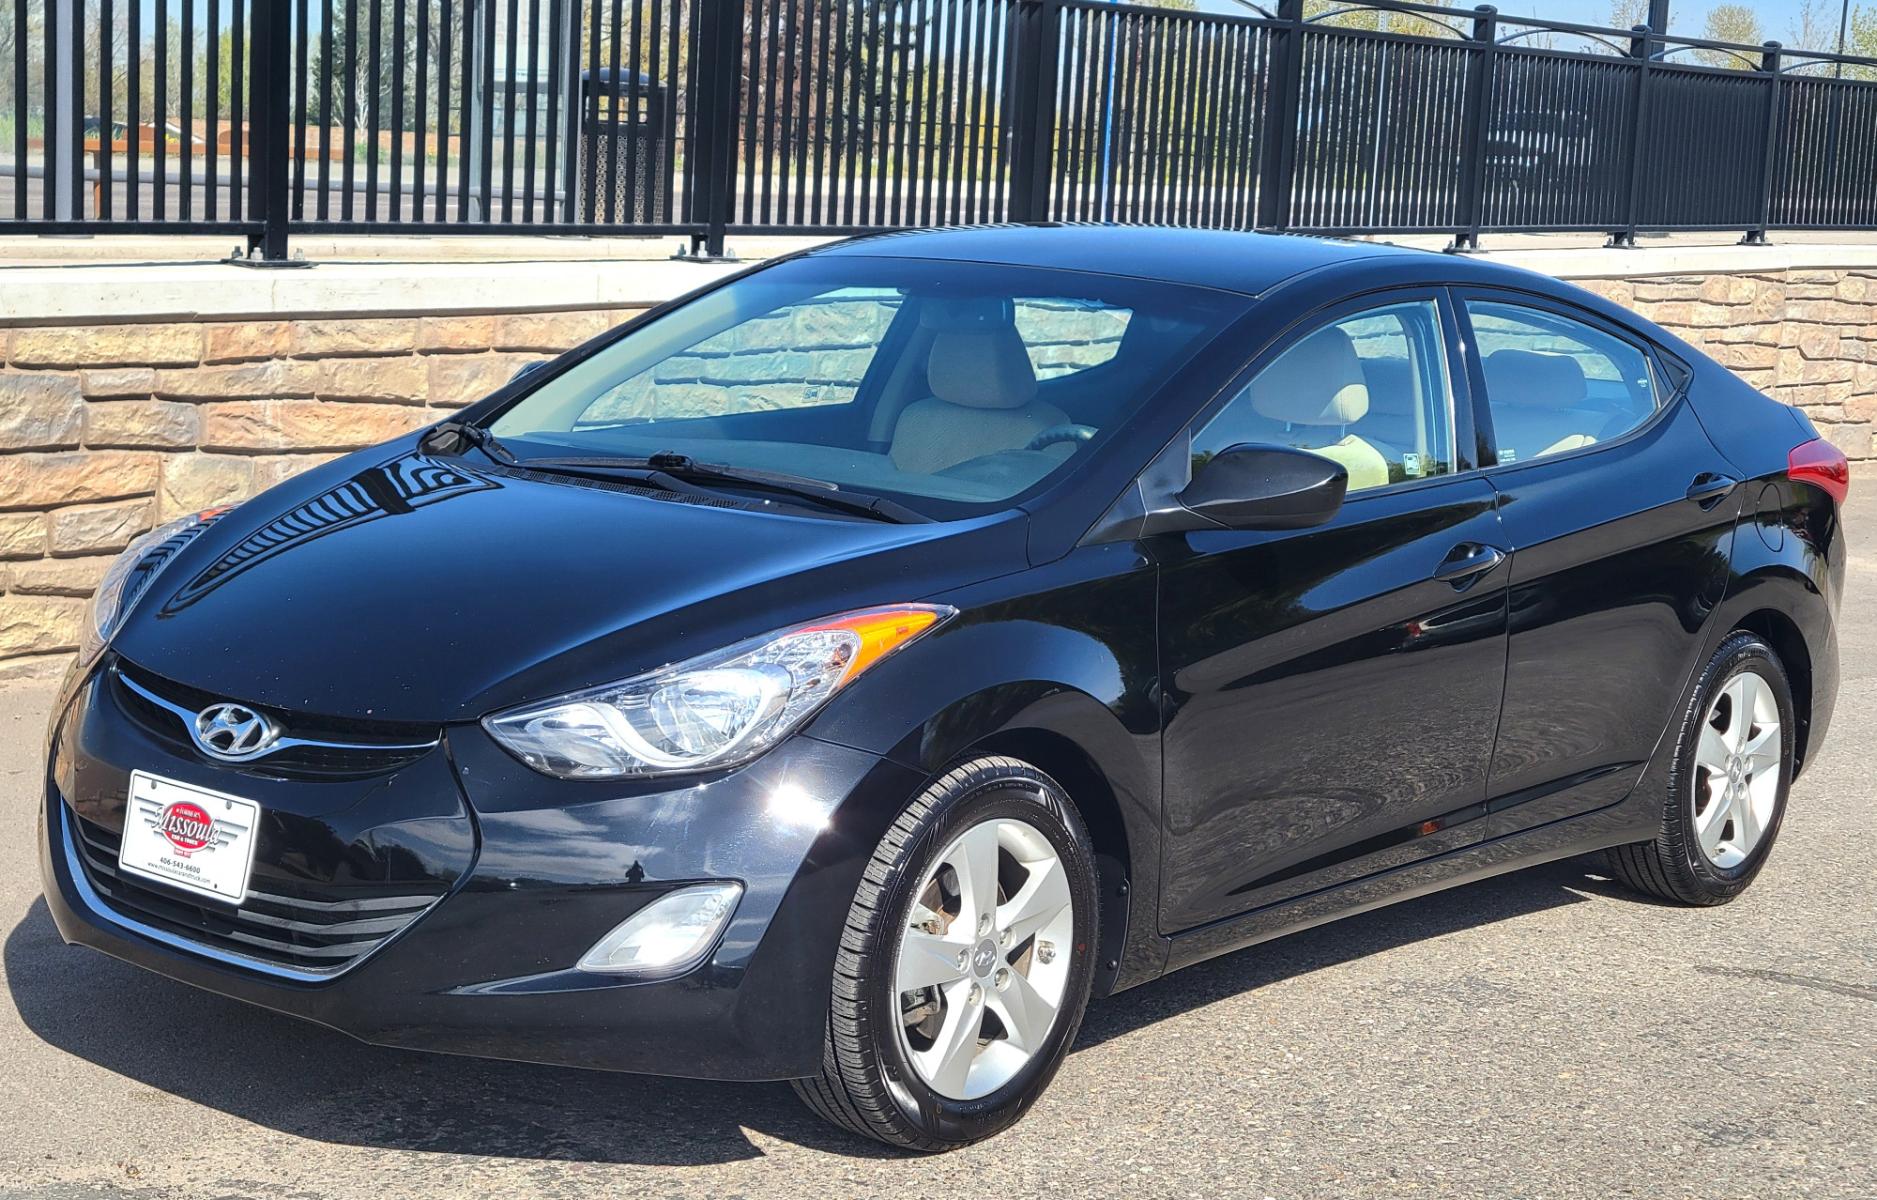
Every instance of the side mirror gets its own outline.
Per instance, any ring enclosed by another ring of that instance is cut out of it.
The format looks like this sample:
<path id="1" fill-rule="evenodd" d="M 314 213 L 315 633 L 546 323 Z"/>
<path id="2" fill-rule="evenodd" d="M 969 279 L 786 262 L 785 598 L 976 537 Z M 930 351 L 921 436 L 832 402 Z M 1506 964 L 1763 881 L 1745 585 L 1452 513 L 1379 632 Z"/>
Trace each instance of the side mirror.
<path id="1" fill-rule="evenodd" d="M 1341 508 L 1349 479 L 1345 466 L 1320 455 L 1288 447 L 1240 444 L 1225 448 L 1204 465 L 1177 498 L 1184 508 L 1225 528 L 1245 530 L 1288 530 L 1315 527 L 1329 521 Z"/>

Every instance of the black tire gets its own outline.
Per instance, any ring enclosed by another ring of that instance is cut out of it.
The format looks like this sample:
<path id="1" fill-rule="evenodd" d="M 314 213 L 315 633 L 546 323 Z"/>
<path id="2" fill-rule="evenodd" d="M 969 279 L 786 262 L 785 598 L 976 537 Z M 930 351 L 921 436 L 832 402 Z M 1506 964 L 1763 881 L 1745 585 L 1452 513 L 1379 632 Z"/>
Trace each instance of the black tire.
<path id="1" fill-rule="evenodd" d="M 833 978 L 833 992 L 820 1073 L 793 1086 L 811 1109 L 841 1128 L 902 1148 L 929 1153 L 955 1149 L 997 1134 L 1020 1119 L 1052 1079 L 1080 1027 L 1092 979 L 1097 923 L 1096 873 L 1085 827 L 1067 796 L 1050 777 L 1030 765 L 1008 757 L 979 757 L 954 765 L 912 801 L 882 839 L 869 862 L 846 919 Z M 897 1027 L 902 1017 L 893 984 L 900 932 L 934 861 L 959 833 L 1000 815 L 1019 818 L 1047 837 L 1066 871 L 1074 912 L 1070 970 L 1055 1024 L 1036 1054 L 1002 1087 L 976 1100 L 952 1100 L 929 1089 L 910 1066 Z"/>
<path id="2" fill-rule="evenodd" d="M 1792 778 L 1795 724 L 1789 677 L 1774 650 L 1754 634 L 1737 631 L 1722 644 L 1703 670 L 1680 721 L 1660 829 L 1652 840 L 1612 848 L 1605 855 L 1615 877 L 1631 888 L 1664 901 L 1693 906 L 1712 906 L 1729 902 L 1745 890 L 1763 868 L 1783 822 Z M 1696 831 L 1696 748 L 1702 725 L 1716 697 L 1732 678 L 1751 669 L 1769 684 L 1780 714 L 1780 752 L 1775 808 L 1758 843 L 1742 861 L 1729 868 L 1718 867 L 1701 849 Z"/>

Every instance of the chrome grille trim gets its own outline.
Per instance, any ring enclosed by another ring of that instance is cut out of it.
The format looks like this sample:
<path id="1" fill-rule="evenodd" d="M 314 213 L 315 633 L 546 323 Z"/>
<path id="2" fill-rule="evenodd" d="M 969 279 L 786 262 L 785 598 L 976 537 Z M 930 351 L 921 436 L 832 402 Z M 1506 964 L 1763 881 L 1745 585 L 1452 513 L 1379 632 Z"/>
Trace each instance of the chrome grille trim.
<path id="1" fill-rule="evenodd" d="M 304 739 L 284 734 L 274 740 L 267 749 L 254 757 L 251 761 L 260 761 L 286 750 L 300 748 L 314 748 L 367 753 L 420 753 L 436 748 L 441 738 L 415 743 L 363 743 L 318 739 Z M 113 675 L 117 682 L 147 702 L 170 713 L 182 723 L 184 733 L 194 744 L 193 727 L 196 712 L 173 702 L 131 679 L 124 672 L 113 668 Z"/>

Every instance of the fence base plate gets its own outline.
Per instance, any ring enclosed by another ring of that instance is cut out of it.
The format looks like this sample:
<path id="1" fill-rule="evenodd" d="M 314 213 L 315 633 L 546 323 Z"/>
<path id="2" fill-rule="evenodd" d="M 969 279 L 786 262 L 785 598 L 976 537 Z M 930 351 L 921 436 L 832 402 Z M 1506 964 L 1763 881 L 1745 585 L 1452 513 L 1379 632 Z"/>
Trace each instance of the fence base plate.
<path id="1" fill-rule="evenodd" d="M 314 267 L 313 263 L 305 259 L 271 260 L 259 258 L 232 257 L 223 261 L 227 264 L 250 269 L 300 269 Z"/>
<path id="2" fill-rule="evenodd" d="M 267 259 L 257 254 L 245 254 L 237 249 L 226 259 L 222 260 L 225 264 L 254 269 L 299 269 L 312 267 L 313 263 L 303 257 L 284 259 Z"/>
<path id="3" fill-rule="evenodd" d="M 714 255 L 704 252 L 689 253 L 682 249 L 670 256 L 670 261 L 683 262 L 704 265 L 716 265 L 735 264 L 747 261 L 727 250 L 721 254 Z"/>

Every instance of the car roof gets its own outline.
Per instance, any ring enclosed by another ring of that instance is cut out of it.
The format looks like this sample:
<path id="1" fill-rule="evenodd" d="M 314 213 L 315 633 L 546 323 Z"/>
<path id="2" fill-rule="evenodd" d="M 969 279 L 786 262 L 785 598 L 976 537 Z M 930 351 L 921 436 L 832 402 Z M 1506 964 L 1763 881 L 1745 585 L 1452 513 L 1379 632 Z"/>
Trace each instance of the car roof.
<path id="1" fill-rule="evenodd" d="M 1363 260 L 1412 256 L 1428 253 L 1390 245 L 1297 235 L 1120 224 L 1025 224 L 884 232 L 849 239 L 811 250 L 813 256 L 924 258 L 1075 270 L 1176 282 L 1256 296 L 1297 275 L 1323 267 Z"/>

